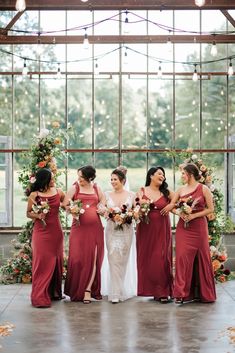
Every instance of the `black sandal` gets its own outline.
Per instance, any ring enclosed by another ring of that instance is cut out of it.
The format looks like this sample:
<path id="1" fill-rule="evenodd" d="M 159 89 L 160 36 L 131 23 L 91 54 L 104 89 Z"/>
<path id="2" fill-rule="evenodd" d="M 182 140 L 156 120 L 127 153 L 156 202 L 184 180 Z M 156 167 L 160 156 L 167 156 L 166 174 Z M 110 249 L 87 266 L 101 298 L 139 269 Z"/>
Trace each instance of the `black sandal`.
<path id="1" fill-rule="evenodd" d="M 91 300 L 89 299 L 83 299 L 83 303 L 86 304 L 90 304 L 91 302 Z M 91 293 L 91 291 L 89 290 L 85 290 L 84 294 L 85 293 Z"/>

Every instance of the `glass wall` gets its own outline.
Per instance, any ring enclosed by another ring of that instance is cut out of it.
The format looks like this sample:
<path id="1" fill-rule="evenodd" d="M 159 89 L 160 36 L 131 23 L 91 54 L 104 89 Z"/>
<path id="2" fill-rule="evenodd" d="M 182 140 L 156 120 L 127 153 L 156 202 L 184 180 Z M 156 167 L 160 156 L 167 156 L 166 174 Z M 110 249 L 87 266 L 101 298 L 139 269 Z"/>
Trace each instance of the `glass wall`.
<path id="1" fill-rule="evenodd" d="M 10 152 L 13 174 L 9 181 L 13 195 L 8 199 L 13 211 L 9 226 L 19 227 L 26 220 L 24 196 L 18 181 L 18 172 L 24 165 L 23 150 L 29 150 L 41 128 L 50 129 L 54 122 L 59 122 L 61 127 L 65 129 L 71 127 L 72 133 L 67 143 L 68 154 L 65 163 L 67 174 L 60 178 L 66 190 L 77 177 L 76 171 L 79 166 L 90 163 L 97 167 L 97 181 L 105 191 L 109 188 L 110 172 L 119 164 L 127 165 L 131 190 L 136 191 L 145 183 L 146 170 L 153 165 L 162 165 L 166 170 L 170 188 L 174 189 L 180 185 L 178 166 L 182 161 L 182 157 L 178 158 L 167 155 L 168 150 L 177 149 L 177 153 L 189 148 L 204 152 L 209 163 L 217 168 L 217 174 L 226 182 L 222 185 L 227 196 L 228 182 L 227 176 L 228 170 L 228 149 L 224 154 L 223 149 L 232 148 L 235 131 L 235 78 L 227 76 L 227 70 L 230 62 L 229 57 L 235 54 L 234 44 L 217 44 L 217 56 L 211 56 L 212 43 L 160 43 L 125 43 L 125 36 L 120 43 L 109 43 L 91 44 L 85 49 L 83 44 L 57 44 L 57 35 L 73 35 L 86 36 L 120 35 L 172 35 L 181 33 L 189 35 L 193 33 L 234 30 L 220 11 L 136 11 L 128 14 L 128 24 L 125 20 L 127 14 L 114 11 L 26 11 L 12 28 L 18 31 L 31 30 L 38 34 L 38 44 L 30 45 L 0 45 L 1 54 L 0 65 L 0 82 L 2 88 L 0 92 L 0 136 L 7 139 L 9 145 L 1 144 L 1 157 Z M 0 205 L 6 210 L 5 170 L 4 163 L 1 163 Z M 41 44 L 40 35 L 43 31 L 52 32 L 53 40 L 51 44 Z M 2 26 L 10 21 L 13 14 L 9 12 L 1 16 Z M 196 68 L 201 78 L 194 82 L 191 77 Z M 29 74 L 21 75 L 25 63 Z M 62 162 L 59 167 L 65 167 Z"/>

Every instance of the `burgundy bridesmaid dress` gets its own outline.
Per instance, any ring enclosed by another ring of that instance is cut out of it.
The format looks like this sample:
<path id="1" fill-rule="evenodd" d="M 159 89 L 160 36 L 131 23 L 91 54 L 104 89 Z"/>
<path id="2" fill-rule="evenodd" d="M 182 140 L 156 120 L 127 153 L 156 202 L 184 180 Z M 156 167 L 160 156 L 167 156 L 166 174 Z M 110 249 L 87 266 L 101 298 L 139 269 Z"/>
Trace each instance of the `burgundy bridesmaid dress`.
<path id="1" fill-rule="evenodd" d="M 45 197 L 39 196 L 42 201 L 48 200 L 50 208 L 49 212 L 45 217 L 46 226 L 44 226 L 41 220 L 37 219 L 35 221 L 32 236 L 32 284 L 31 301 L 33 306 L 38 307 L 49 307 L 51 304 L 51 299 L 62 299 L 62 286 L 63 264 L 63 234 L 59 218 L 60 196 L 58 192 L 54 195 Z"/>
<path id="2" fill-rule="evenodd" d="M 188 227 L 184 228 L 184 222 L 180 217 L 176 230 L 176 268 L 174 294 L 174 298 L 180 298 L 187 300 L 199 299 L 203 302 L 214 302 L 216 299 L 215 283 L 210 255 L 208 237 L 208 229 L 207 220 L 205 216 L 193 219 L 188 223 Z M 188 194 L 183 196 L 184 197 L 192 196 L 193 200 L 197 199 L 198 201 L 193 212 L 198 212 L 205 209 L 206 203 L 203 193 L 202 184 L 199 184 L 194 191 Z"/>
<path id="3" fill-rule="evenodd" d="M 94 193 L 90 194 L 80 193 L 79 184 L 75 183 L 76 191 L 73 199 L 75 200 L 80 199 L 83 203 L 83 208 L 85 209 L 85 213 L 80 216 L 80 224 L 77 224 L 76 220 L 73 220 L 70 235 L 69 248 L 68 267 L 64 293 L 70 297 L 71 301 L 82 301 L 84 297 L 84 293 L 90 281 L 93 272 L 96 250 L 97 252 L 95 278 L 91 288 L 91 296 L 96 299 L 103 299 L 100 292 L 101 284 L 101 269 L 104 253 L 104 233 L 102 224 L 99 216 L 97 213 L 97 205 L 99 201 L 97 188 L 94 184 Z"/>
<path id="4" fill-rule="evenodd" d="M 149 224 L 142 222 L 137 226 L 137 233 L 136 237 L 137 241 L 137 260 L 138 282 L 138 296 L 153 296 L 157 299 L 171 297 L 172 293 L 173 278 L 172 273 L 172 239 L 170 219 L 169 216 L 162 216 L 159 211 L 169 203 L 163 195 L 161 198 L 154 202 L 154 205 L 148 214 L 149 218 Z M 148 199 L 144 193 L 143 195 L 143 199 Z"/>

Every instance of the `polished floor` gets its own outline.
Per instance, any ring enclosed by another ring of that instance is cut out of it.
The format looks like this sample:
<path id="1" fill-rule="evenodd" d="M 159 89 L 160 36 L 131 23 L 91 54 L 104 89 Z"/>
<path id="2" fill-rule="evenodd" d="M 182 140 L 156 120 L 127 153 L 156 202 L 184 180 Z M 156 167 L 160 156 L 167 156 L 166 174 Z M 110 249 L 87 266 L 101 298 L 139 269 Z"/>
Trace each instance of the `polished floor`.
<path id="1" fill-rule="evenodd" d="M 119 304 L 111 304 L 105 299 L 87 304 L 70 302 L 68 298 L 60 302 L 54 302 L 50 309 L 37 309 L 30 306 L 29 296 L 31 289 L 31 285 L 0 285 L 0 326 L 9 323 L 14 325 L 13 331 L 7 337 L 0 337 L 0 353 L 81 353 L 105 352 L 116 353 L 149 353 L 153 352 L 166 353 L 230 353 L 235 352 L 235 280 L 224 284 L 217 285 L 217 302 L 213 304 L 191 303 L 180 305 L 174 303 L 166 304 L 161 304 L 149 298 L 138 297 Z"/>

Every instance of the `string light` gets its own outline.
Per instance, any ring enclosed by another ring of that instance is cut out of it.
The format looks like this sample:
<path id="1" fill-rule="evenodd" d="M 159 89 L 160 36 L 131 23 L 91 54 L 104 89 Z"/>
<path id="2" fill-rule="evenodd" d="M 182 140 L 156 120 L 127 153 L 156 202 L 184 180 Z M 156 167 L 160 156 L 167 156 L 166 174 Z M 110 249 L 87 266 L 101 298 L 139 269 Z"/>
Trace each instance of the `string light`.
<path id="1" fill-rule="evenodd" d="M 123 61 L 124 65 L 128 65 L 128 59 L 127 48 L 125 48 L 124 56 L 124 60 Z"/>
<path id="2" fill-rule="evenodd" d="M 211 48 L 211 54 L 214 58 L 217 54 L 217 48 L 216 43 L 214 40 Z"/>
<path id="3" fill-rule="evenodd" d="M 94 73 L 95 75 L 99 75 L 99 69 L 97 60 L 96 60 L 94 68 Z"/>
<path id="4" fill-rule="evenodd" d="M 167 44 L 166 42 L 167 48 L 167 50 L 170 51 L 171 49 L 172 41 L 171 43 L 170 37 L 167 38 Z M 171 33 L 169 30 L 169 36 L 170 34 Z"/>
<path id="5" fill-rule="evenodd" d="M 28 74 L 28 70 L 26 62 L 26 59 L 24 59 L 24 63 L 22 73 L 23 76 L 26 76 Z"/>
<path id="6" fill-rule="evenodd" d="M 81 0 L 81 2 L 85 2 L 84 3 L 89 1 L 87 0 Z"/>
<path id="7" fill-rule="evenodd" d="M 126 11 L 126 15 L 124 24 L 123 25 L 123 33 L 128 34 L 129 32 L 129 24 L 128 15 L 128 11 Z"/>
<path id="8" fill-rule="evenodd" d="M 198 5 L 196 6 L 201 7 L 205 5 L 205 0 L 195 0 L 195 5 Z"/>
<path id="9" fill-rule="evenodd" d="M 197 65 L 195 63 L 195 67 L 192 79 L 194 82 L 198 81 L 198 77 L 197 68 L 196 69 Z"/>
<path id="10" fill-rule="evenodd" d="M 232 64 L 232 60 L 230 59 L 229 67 L 228 70 L 228 74 L 229 76 L 233 76 L 234 71 L 233 68 Z"/>
<path id="11" fill-rule="evenodd" d="M 157 74 L 159 79 L 163 78 L 162 77 L 162 72 L 161 63 L 160 61 L 158 69 L 158 73 Z"/>
<path id="12" fill-rule="evenodd" d="M 26 9 L 26 4 L 25 0 L 17 0 L 16 3 L 15 7 L 17 11 L 22 12 Z"/>
<path id="13" fill-rule="evenodd" d="M 57 76 L 56 74 L 57 78 L 57 79 L 61 79 L 62 76 L 60 67 L 60 63 L 58 63 Z"/>
<path id="14" fill-rule="evenodd" d="M 89 50 L 89 43 L 90 45 L 88 38 L 87 31 L 86 33 L 86 29 L 85 27 L 85 31 L 83 43 L 83 48 L 87 50 L 88 48 Z"/>

